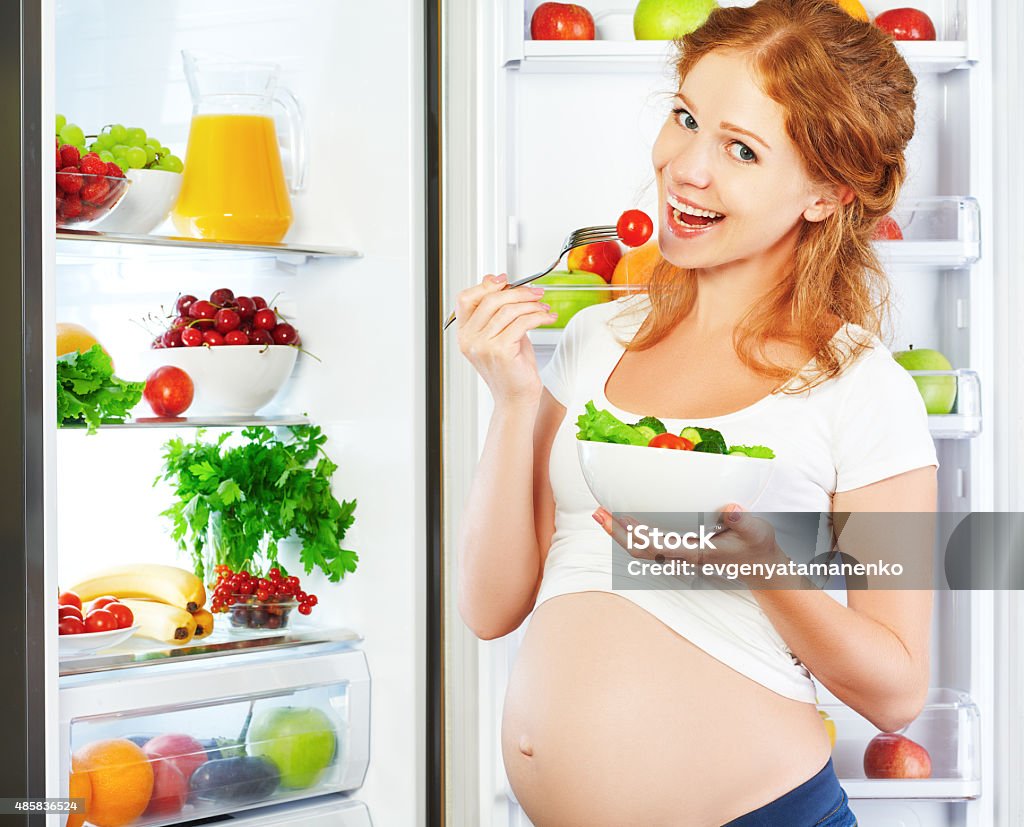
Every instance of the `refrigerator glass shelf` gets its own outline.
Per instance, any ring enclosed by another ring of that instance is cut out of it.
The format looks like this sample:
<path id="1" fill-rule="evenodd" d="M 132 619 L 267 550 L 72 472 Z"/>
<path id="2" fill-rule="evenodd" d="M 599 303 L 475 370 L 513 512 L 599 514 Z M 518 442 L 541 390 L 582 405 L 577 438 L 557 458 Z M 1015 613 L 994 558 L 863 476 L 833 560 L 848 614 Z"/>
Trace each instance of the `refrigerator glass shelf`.
<path id="1" fill-rule="evenodd" d="M 896 799 L 930 799 L 953 800 L 976 798 L 981 792 L 980 765 L 980 725 L 977 707 L 966 693 L 944 688 L 936 688 L 929 691 L 924 707 L 915 720 L 899 733 L 925 749 L 931 762 L 930 778 L 867 778 L 864 768 L 864 755 L 870 741 L 881 733 L 869 722 L 855 711 L 840 703 L 817 705 L 833 720 L 836 730 L 836 742 L 832 752 L 834 766 L 841 783 L 851 798 Z"/>
<path id="2" fill-rule="evenodd" d="M 209 428 L 230 427 L 237 428 L 253 426 L 279 427 L 301 425 L 307 425 L 311 422 L 307 417 L 298 415 L 260 416 L 198 416 L 171 418 L 141 417 L 130 419 L 122 423 L 112 422 L 104 423 L 99 426 L 102 430 L 151 428 Z M 61 426 L 60 431 L 86 431 L 86 424 Z"/>
<path id="3" fill-rule="evenodd" d="M 354 647 L 362 641 L 362 637 L 351 629 L 296 626 L 282 632 L 241 636 L 230 634 L 226 627 L 227 615 L 217 614 L 214 623 L 221 623 L 210 636 L 199 642 L 184 646 L 170 646 L 136 636 L 117 646 L 91 654 L 60 658 L 60 676 L 80 675 L 150 666 L 171 662 L 177 663 L 249 653 L 261 653 L 325 643 L 343 643 Z"/>
<path id="4" fill-rule="evenodd" d="M 669 41 L 642 41 L 622 39 L 618 40 L 567 41 L 545 41 L 523 40 L 521 58 L 506 59 L 506 66 L 517 66 L 522 71 L 553 72 L 606 71 L 665 71 L 670 65 L 675 46 Z M 917 42 L 903 41 L 895 44 L 915 73 L 942 73 L 969 66 L 966 41 L 945 41 Z"/>
<path id="5" fill-rule="evenodd" d="M 939 405 L 948 403 L 949 395 L 955 393 L 950 412 L 946 414 L 932 414 L 928 415 L 929 429 L 935 439 L 964 439 L 976 437 L 982 432 L 982 421 L 980 380 L 976 371 L 961 369 L 947 371 L 909 370 L 927 402 Z"/>
<path id="6" fill-rule="evenodd" d="M 195 261 L 215 257 L 219 260 L 229 257 L 236 259 L 259 258 L 274 258 L 291 265 L 303 264 L 313 259 L 326 258 L 358 258 L 363 254 L 352 248 L 291 243 L 258 245 L 234 242 L 222 242 L 171 236 L 139 235 L 59 228 L 56 232 L 58 259 L 69 262 L 73 261 L 90 262 L 99 259 L 126 261 L 157 258 L 163 260 Z"/>

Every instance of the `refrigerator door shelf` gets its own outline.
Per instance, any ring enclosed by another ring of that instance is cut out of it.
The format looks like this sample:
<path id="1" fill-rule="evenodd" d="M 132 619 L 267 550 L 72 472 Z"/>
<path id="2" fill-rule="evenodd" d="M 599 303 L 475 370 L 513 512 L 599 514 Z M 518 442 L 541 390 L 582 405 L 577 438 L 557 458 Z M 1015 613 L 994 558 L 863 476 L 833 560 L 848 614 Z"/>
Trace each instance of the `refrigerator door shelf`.
<path id="1" fill-rule="evenodd" d="M 669 69 L 676 49 L 671 41 L 639 41 L 635 40 L 547 41 L 523 40 L 521 56 L 508 55 L 504 66 L 530 72 L 608 72 L 641 71 L 664 73 Z M 895 44 L 915 73 L 943 73 L 970 65 L 966 41 L 902 41 Z"/>
<path id="2" fill-rule="evenodd" d="M 975 371 L 963 369 L 945 371 L 941 370 L 909 370 L 925 399 L 935 403 L 934 395 L 943 393 L 943 384 L 951 390 L 955 382 L 955 398 L 948 414 L 932 414 L 928 416 L 929 428 L 935 439 L 966 439 L 978 436 L 982 430 L 981 389 L 979 376 Z"/>
<path id="3" fill-rule="evenodd" d="M 229 816 L 221 823 L 226 827 L 373 827 L 369 811 L 364 803 L 336 794 L 296 803 L 274 805 Z"/>
<path id="4" fill-rule="evenodd" d="M 836 771 L 850 798 L 963 800 L 979 797 L 981 789 L 979 710 L 967 694 L 949 689 L 938 688 L 930 691 L 926 703 L 918 717 L 899 734 L 912 741 L 927 752 L 931 766 L 930 778 L 867 778 L 864 763 L 865 752 L 871 740 L 882 733 L 856 712 L 843 704 L 820 704 L 818 708 L 829 715 L 835 725 L 836 741 L 832 756 Z M 882 756 L 893 756 L 892 763 L 901 763 L 901 756 L 917 750 L 900 742 L 906 749 L 900 753 L 883 749 Z"/>
<path id="5" fill-rule="evenodd" d="M 223 262 L 227 259 L 273 258 L 284 264 L 295 266 L 320 258 L 361 258 L 363 253 L 353 248 L 306 244 L 302 243 L 252 244 L 152 235 L 139 235 L 58 229 L 57 234 L 57 257 L 59 263 L 92 262 L 97 260 L 146 261 L 172 260 L 176 262 L 193 262 L 214 259 Z"/>
<path id="6" fill-rule="evenodd" d="M 969 267 L 981 258 L 981 220 L 978 202 L 972 197 L 945 196 L 902 200 L 891 215 L 902 233 L 902 240 L 882 240 L 875 243 L 876 251 L 887 269 L 906 267 L 937 267 L 947 269 L 961 269 Z"/>
<path id="7" fill-rule="evenodd" d="M 93 808 L 100 806 L 96 766 L 106 763 L 110 806 L 120 814 L 140 804 L 125 797 L 144 786 L 145 755 L 126 741 L 145 746 L 152 738 L 164 736 L 157 754 L 174 767 L 190 786 L 182 790 L 182 778 L 162 778 L 172 813 L 146 816 L 132 824 L 147 827 L 238 812 L 257 807 L 357 789 L 364 782 L 369 756 L 370 677 L 363 651 L 325 647 L 306 653 L 292 650 L 257 656 L 239 656 L 73 677 L 71 687 L 62 686 L 59 697 L 62 786 L 67 783 L 71 757 L 93 764 Z M 149 763 L 154 779 L 173 774 L 159 762 Z M 177 797 L 190 791 L 204 794 L 179 808 Z M 232 751 L 243 742 L 246 756 Z"/>

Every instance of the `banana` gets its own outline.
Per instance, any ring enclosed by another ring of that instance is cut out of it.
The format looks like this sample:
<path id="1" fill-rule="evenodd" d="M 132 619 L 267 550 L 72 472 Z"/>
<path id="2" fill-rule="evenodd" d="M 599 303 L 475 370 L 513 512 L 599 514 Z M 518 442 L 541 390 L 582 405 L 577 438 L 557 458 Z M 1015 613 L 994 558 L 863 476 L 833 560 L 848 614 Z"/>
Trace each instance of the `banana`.
<path id="1" fill-rule="evenodd" d="M 78 584 L 72 590 L 85 602 L 107 594 L 120 598 L 137 598 L 155 600 L 191 612 L 203 607 L 206 601 L 206 591 L 201 579 L 191 572 L 179 567 L 155 564 L 131 564 L 108 569 Z"/>
<path id="2" fill-rule="evenodd" d="M 196 632 L 196 619 L 188 611 L 160 602 L 135 599 L 121 599 L 122 603 L 130 608 L 134 616 L 135 623 L 142 627 L 137 631 L 138 635 L 167 643 L 179 645 L 191 642 Z"/>
<path id="3" fill-rule="evenodd" d="M 199 609 L 192 613 L 197 625 L 193 641 L 197 641 L 209 636 L 213 632 L 214 626 L 214 616 L 208 611 L 204 609 Z"/>

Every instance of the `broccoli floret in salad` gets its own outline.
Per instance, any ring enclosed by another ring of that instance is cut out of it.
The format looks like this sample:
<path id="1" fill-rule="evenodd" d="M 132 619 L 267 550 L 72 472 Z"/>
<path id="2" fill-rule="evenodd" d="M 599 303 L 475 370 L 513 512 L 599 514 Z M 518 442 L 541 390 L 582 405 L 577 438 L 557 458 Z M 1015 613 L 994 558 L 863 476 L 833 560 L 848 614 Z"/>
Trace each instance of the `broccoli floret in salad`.
<path id="1" fill-rule="evenodd" d="M 699 438 L 695 443 L 694 451 L 707 453 L 726 454 L 728 450 L 725 440 L 721 433 L 715 429 L 694 427 L 684 429 L 683 436 L 691 441 L 695 441 L 686 435 L 686 433 L 695 431 Z"/>
<path id="2" fill-rule="evenodd" d="M 638 428 L 645 427 L 653 431 L 655 435 L 662 434 L 668 431 L 660 419 L 652 416 L 647 416 L 636 422 L 633 427 Z"/>

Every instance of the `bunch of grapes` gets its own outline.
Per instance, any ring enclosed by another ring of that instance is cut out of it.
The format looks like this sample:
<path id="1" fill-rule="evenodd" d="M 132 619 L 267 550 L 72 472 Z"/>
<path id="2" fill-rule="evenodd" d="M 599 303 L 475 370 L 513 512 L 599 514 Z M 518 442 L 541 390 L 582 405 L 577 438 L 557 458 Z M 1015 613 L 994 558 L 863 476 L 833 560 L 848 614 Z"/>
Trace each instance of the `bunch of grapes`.
<path id="1" fill-rule="evenodd" d="M 70 145 L 78 149 L 80 155 L 86 154 L 86 138 L 83 129 L 75 124 L 67 122 L 66 117 L 58 113 L 56 116 L 56 128 L 55 132 L 57 139 L 57 144 L 58 148 L 64 145 Z"/>
<path id="2" fill-rule="evenodd" d="M 148 135 L 144 129 L 137 127 L 126 127 L 120 123 L 106 126 L 89 146 L 89 150 L 98 153 L 102 160 L 115 162 L 124 169 L 155 169 L 178 173 L 183 172 L 183 162 L 156 138 Z"/>
<path id="3" fill-rule="evenodd" d="M 284 609 L 289 604 L 299 603 L 299 614 L 309 615 L 318 601 L 315 595 L 309 595 L 302 591 L 302 585 L 296 575 L 286 576 L 278 566 L 271 569 L 264 578 L 246 571 L 234 571 L 227 564 L 214 567 L 217 580 L 213 587 L 213 601 L 210 606 L 211 612 L 226 612 L 233 606 L 261 603 L 271 614 L 275 604 Z"/>
<path id="4" fill-rule="evenodd" d="M 221 288 L 211 292 L 209 300 L 202 300 L 191 294 L 179 296 L 175 305 L 176 315 L 168 328 L 152 342 L 152 348 L 162 348 L 234 345 L 300 345 L 300 339 L 295 327 L 281 318 L 276 310 L 269 307 L 265 299 L 259 296 L 236 296 L 229 288 Z"/>

